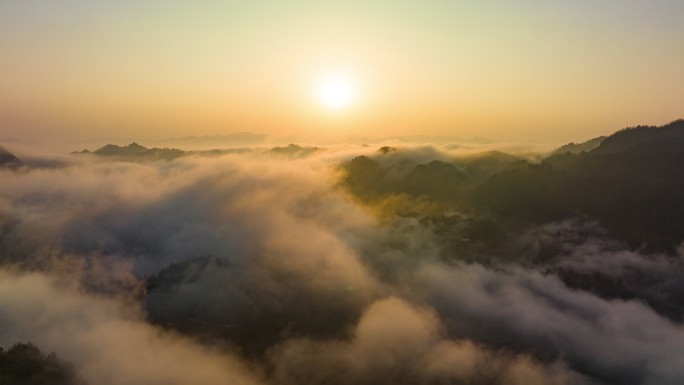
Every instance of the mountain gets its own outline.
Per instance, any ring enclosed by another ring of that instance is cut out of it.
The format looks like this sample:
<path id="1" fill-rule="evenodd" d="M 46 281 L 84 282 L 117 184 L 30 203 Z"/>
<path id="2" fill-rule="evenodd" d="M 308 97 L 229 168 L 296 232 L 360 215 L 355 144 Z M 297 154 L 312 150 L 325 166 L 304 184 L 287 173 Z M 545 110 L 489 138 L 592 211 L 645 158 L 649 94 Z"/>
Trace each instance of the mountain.
<path id="1" fill-rule="evenodd" d="M 600 146 L 606 138 L 605 136 L 600 136 L 582 143 L 570 143 L 560 147 L 551 152 L 542 162 L 550 164 L 559 169 L 567 168 L 572 166 L 581 159 L 581 155 L 593 150 Z"/>
<path id="2" fill-rule="evenodd" d="M 78 376 L 74 367 L 70 364 L 59 360 L 54 353 L 50 354 L 44 354 L 37 347 L 30 343 L 18 343 L 6 350 L 0 347 L 0 384 L 64 385 L 84 385 L 85 383 Z"/>
<path id="3" fill-rule="evenodd" d="M 623 129 L 606 138 L 598 147 L 591 151 L 591 153 L 604 155 L 611 154 L 615 154 L 630 150 L 634 150 L 637 146 L 643 149 L 649 148 L 656 151 L 662 148 L 669 148 L 673 143 L 681 144 L 684 140 L 684 119 L 679 119 L 660 127 L 652 126 L 640 126 Z"/>
<path id="4" fill-rule="evenodd" d="M 185 154 L 182 150 L 171 148 L 147 148 L 134 142 L 126 146 L 121 146 L 110 144 L 104 146 L 93 152 L 96 155 L 100 156 L 113 157 L 135 160 L 152 160 L 159 159 L 168 160 L 177 158 Z M 79 152 L 82 153 L 87 153 L 87 150 Z"/>
<path id="5" fill-rule="evenodd" d="M 588 292 L 605 299 L 639 301 L 672 322 L 681 323 L 684 310 L 684 279 L 679 269 L 684 242 L 684 128 L 684 121 L 678 120 L 660 127 L 642 126 L 624 129 L 602 139 L 597 137 L 589 146 L 571 144 L 564 147 L 565 153 L 554 153 L 537 164 L 508 154 L 493 152 L 451 161 L 427 159 L 400 149 L 384 148 L 369 156 L 359 156 L 343 164 L 341 185 L 383 219 L 394 218 L 401 221 L 409 218 L 425 226 L 440 248 L 439 257 L 446 261 L 472 262 L 487 266 L 499 266 L 506 263 L 524 264 L 536 268 L 544 275 L 556 275 L 567 287 Z M 635 255 L 649 255 L 653 260 L 624 267 L 617 267 Z M 411 171 L 400 174 L 392 172 L 399 164 L 410 165 Z"/>
<path id="6" fill-rule="evenodd" d="M 0 167 L 14 169 L 19 167 L 23 165 L 23 162 L 13 154 L 8 151 L 2 147 L 0 147 Z"/>
<path id="7" fill-rule="evenodd" d="M 589 152 L 569 155 L 572 161 L 560 166 L 555 162 L 546 160 L 540 165 L 529 164 L 524 167 L 499 173 L 479 187 L 475 202 L 481 207 L 492 211 L 501 216 L 538 223 L 578 216 L 585 216 L 597 219 L 610 231 L 611 235 L 626 242 L 635 247 L 674 251 L 684 238 L 684 175 L 681 171 L 684 167 L 684 121 L 679 120 L 661 127 L 643 126 L 622 130 L 604 139 L 599 146 Z"/>
<path id="8" fill-rule="evenodd" d="M 498 173 L 508 169 L 513 165 L 523 160 L 522 158 L 498 151 L 490 151 L 465 158 L 456 162 L 462 166 L 466 173 L 467 178 L 472 182 L 482 182 L 488 179 L 492 176 Z"/>
<path id="9" fill-rule="evenodd" d="M 126 146 L 121 146 L 110 144 L 104 146 L 93 152 L 98 155 L 109 156 L 119 156 L 136 155 L 140 155 L 145 153 L 149 150 L 145 147 L 134 142 Z"/>
<path id="10" fill-rule="evenodd" d="M 270 151 L 271 153 L 276 155 L 283 156 L 291 158 L 304 158 L 309 156 L 321 150 L 322 149 L 318 147 L 308 146 L 302 146 L 295 144 L 290 144 L 287 146 L 283 146 L 273 147 Z"/>
<path id="11" fill-rule="evenodd" d="M 342 165 L 345 175 L 341 183 L 363 200 L 370 201 L 401 194 L 418 198 L 432 200 L 450 208 L 467 205 L 466 197 L 475 186 L 487 180 L 493 175 L 515 166 L 522 158 L 496 151 L 492 151 L 470 157 L 450 160 L 433 160 L 422 164 L 418 159 L 425 157 L 391 147 L 385 146 L 380 148 L 371 156 L 359 156 Z"/>
<path id="12" fill-rule="evenodd" d="M 607 137 L 599 137 L 583 143 L 563 146 L 564 153 L 555 152 L 540 163 L 534 163 L 506 154 L 495 152 L 450 162 L 439 160 L 412 165 L 408 157 L 396 157 L 395 165 L 380 162 L 386 155 L 398 153 L 388 148 L 382 149 L 372 157 L 363 156 L 355 158 L 343 165 L 345 175 L 341 184 L 367 204 L 376 204 L 391 197 L 408 196 L 420 198 L 445 212 L 455 209 L 474 218 L 489 218 L 497 223 L 514 223 L 520 228 L 573 218 L 585 218 L 597 221 L 606 228 L 610 236 L 626 243 L 632 247 L 674 253 L 684 239 L 684 155 L 684 120 L 678 120 L 660 127 L 642 126 L 621 130 Z M 393 177 L 392 169 L 398 165 L 399 160 L 412 168 L 408 173 Z M 407 212 L 396 212 L 403 216 Z"/>
<path id="13" fill-rule="evenodd" d="M 606 138 L 606 136 L 601 136 L 581 143 L 571 143 L 564 145 L 553 151 L 544 159 L 544 163 L 552 164 L 556 168 L 560 169 L 569 167 L 573 165 L 580 159 L 580 155 L 592 151 L 601 145 Z"/>
<path id="14" fill-rule="evenodd" d="M 366 156 L 362 155 L 354 158 L 350 161 L 342 165 L 342 168 L 345 172 L 345 176 L 341 183 L 355 195 L 360 198 L 367 201 L 379 198 L 390 193 L 395 187 L 393 182 L 386 176 L 386 170 L 382 168 L 378 162 Z"/>
<path id="15" fill-rule="evenodd" d="M 465 173 L 457 168 L 454 164 L 437 160 L 425 164 L 421 164 L 417 166 L 407 175 L 403 179 L 400 183 L 400 190 L 414 196 L 429 196 L 434 199 L 439 201 L 448 200 L 458 194 L 465 178 Z"/>
<path id="16" fill-rule="evenodd" d="M 583 152 L 588 152 L 600 146 L 602 142 L 606 139 L 606 136 L 600 136 L 581 143 L 575 143 L 573 142 L 562 146 L 554 150 L 551 155 L 571 153 L 569 154 L 579 154 Z"/>

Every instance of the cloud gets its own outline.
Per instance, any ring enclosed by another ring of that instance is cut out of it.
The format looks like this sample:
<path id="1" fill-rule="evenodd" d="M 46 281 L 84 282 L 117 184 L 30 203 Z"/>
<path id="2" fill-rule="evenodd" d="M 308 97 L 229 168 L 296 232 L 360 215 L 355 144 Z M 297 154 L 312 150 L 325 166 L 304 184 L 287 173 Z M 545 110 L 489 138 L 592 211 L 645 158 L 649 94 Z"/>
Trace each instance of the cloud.
<path id="1" fill-rule="evenodd" d="M 353 338 L 349 341 L 319 342 L 308 339 L 291 340 L 273 351 L 273 357 L 276 381 L 281 384 L 355 384 L 400 383 L 432 384 L 445 383 L 483 384 L 577 384 L 585 382 L 581 376 L 568 370 L 562 364 L 542 365 L 525 355 L 516 356 L 488 350 L 466 340 L 452 340 L 445 338 L 437 314 L 427 308 L 417 307 L 395 297 L 391 297 L 373 303 L 364 313 L 353 331 Z"/>
<path id="2" fill-rule="evenodd" d="M 563 357 L 581 371 L 613 383 L 638 384 L 676 383 L 683 378 L 684 374 L 677 369 L 684 350 L 684 336 L 679 326 L 661 317 L 640 302 L 619 300 L 610 301 L 599 298 L 589 293 L 567 289 L 555 276 L 546 276 L 527 270 L 517 270 L 510 272 L 493 271 L 476 265 L 453 269 L 433 265 L 425 267 L 418 275 L 428 294 L 427 302 L 433 304 L 452 333 L 496 345 L 514 346 L 518 351 L 534 351 L 543 356 Z"/>
<path id="3" fill-rule="evenodd" d="M 340 148 L 318 152 L 304 159 L 286 159 L 255 153 L 184 157 L 170 161 L 133 163 L 101 161 L 89 156 L 70 159 L 61 166 L 4 174 L 0 190 L 0 260 L 4 266 L 0 279 L 0 347 L 28 340 L 72 363 L 88 382 L 100 384 L 172 383 L 266 383 L 277 384 L 452 383 L 573 384 L 585 382 L 639 384 L 679 383 L 684 376 L 680 370 L 684 340 L 679 324 L 664 317 L 655 303 L 665 293 L 677 293 L 682 265 L 664 256 L 640 254 L 608 239 L 596 223 L 570 220 L 522 231 L 506 223 L 500 225 L 510 237 L 499 247 L 461 251 L 450 242 L 462 239 L 460 226 L 439 228 L 421 216 L 376 219 L 368 208 L 357 205 L 338 185 L 338 163 L 351 157 L 358 149 Z M 639 292 L 627 299 L 615 299 L 586 286 L 568 287 L 561 271 L 600 275 L 633 281 Z M 451 156 L 432 148 L 407 149 L 404 153 L 432 159 Z M 635 281 L 632 275 L 639 270 L 657 282 Z"/>
<path id="4" fill-rule="evenodd" d="M 171 162 L 152 164 L 112 163 L 104 162 L 86 163 L 58 170 L 40 170 L 22 175 L 11 175 L 2 187 L 2 210 L 6 232 L 3 244 L 5 256 L 37 255 L 47 247 L 80 254 L 94 251 L 135 258 L 137 272 L 143 274 L 153 273 L 173 262 L 204 255 L 214 255 L 237 260 L 249 254 L 249 250 L 278 250 L 289 247 L 320 248 L 320 258 L 339 258 L 330 250 L 344 250 L 344 245 L 317 228 L 319 224 L 332 227 L 365 220 L 360 209 L 331 192 L 328 174 L 305 167 L 295 162 L 276 167 L 277 161 L 249 162 L 237 155 L 211 159 L 194 157 Z"/>
<path id="5" fill-rule="evenodd" d="M 0 270 L 0 345 L 7 346 L 20 341 L 31 341 L 43 350 L 56 352 L 58 356 L 74 364 L 80 376 L 90 384 L 148 384 L 152 383 L 175 384 L 226 384 L 259 384 L 257 377 L 246 370 L 246 366 L 237 358 L 228 353 L 195 344 L 191 340 L 172 333 L 162 331 L 146 323 L 140 313 L 132 312 L 111 300 L 84 295 L 71 287 L 60 287 L 50 278 L 42 274 L 16 274 Z"/>

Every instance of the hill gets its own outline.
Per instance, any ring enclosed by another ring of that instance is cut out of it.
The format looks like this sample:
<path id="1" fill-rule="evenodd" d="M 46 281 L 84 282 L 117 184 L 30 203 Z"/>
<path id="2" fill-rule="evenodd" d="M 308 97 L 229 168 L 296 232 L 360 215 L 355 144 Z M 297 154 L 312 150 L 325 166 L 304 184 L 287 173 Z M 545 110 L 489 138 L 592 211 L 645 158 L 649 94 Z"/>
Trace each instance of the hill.
<path id="1" fill-rule="evenodd" d="M 44 385 L 84 385 L 85 383 L 79 379 L 72 365 L 61 361 L 53 354 L 46 355 L 31 343 L 25 344 L 19 343 L 6 350 L 0 347 L 0 384 L 6 385 L 19 384 Z"/>
<path id="2" fill-rule="evenodd" d="M 180 149 L 170 148 L 148 148 L 134 142 L 126 146 L 121 146 L 110 144 L 104 146 L 94 151 L 93 154 L 106 157 L 115 157 L 120 159 L 135 160 L 170 160 L 184 155 L 186 153 Z M 89 153 L 85 150 L 79 153 Z"/>
<path id="3" fill-rule="evenodd" d="M 8 151 L 2 147 L 0 147 L 0 167 L 13 169 L 22 166 L 23 162 L 13 154 Z"/>
<path id="4" fill-rule="evenodd" d="M 599 146 L 590 153 L 604 155 L 611 154 L 615 154 L 634 149 L 637 147 L 648 148 L 655 150 L 661 146 L 667 147 L 673 142 L 681 144 L 684 139 L 684 119 L 679 119 L 660 127 L 654 126 L 640 126 L 627 128 L 617 132 L 603 140 Z"/>
<path id="5" fill-rule="evenodd" d="M 581 143 L 575 143 L 573 142 L 562 146 L 552 152 L 551 155 L 564 154 L 570 153 L 571 154 L 578 154 L 591 151 L 600 146 L 602 142 L 606 139 L 606 136 L 600 136 Z"/>
<path id="6" fill-rule="evenodd" d="M 570 155 L 572 161 L 559 166 L 557 158 L 548 159 L 540 165 L 529 164 L 519 169 L 506 171 L 496 175 L 478 188 L 477 204 L 502 216 L 535 222 L 557 220 L 568 217 L 582 215 L 598 219 L 614 236 L 627 242 L 634 247 L 643 247 L 673 251 L 684 239 L 684 222 L 680 221 L 684 213 L 684 175 L 681 171 L 684 165 L 684 121 L 680 120 L 661 127 L 643 126 L 619 131 L 603 140 L 600 145 L 590 152 Z"/>
<path id="7" fill-rule="evenodd" d="M 406 157 L 401 161 L 413 168 L 408 173 L 399 177 L 392 177 L 391 169 L 397 165 L 380 163 L 381 156 L 390 150 L 386 149 L 371 157 L 363 156 L 355 158 L 342 166 L 345 173 L 342 183 L 350 192 L 369 204 L 377 204 L 391 197 L 400 195 L 417 197 L 430 202 L 443 212 L 455 209 L 472 216 L 489 218 L 496 223 L 516 223 L 520 226 L 531 226 L 578 217 L 596 220 L 609 231 L 609 235 L 637 248 L 641 247 L 673 253 L 684 240 L 684 175 L 684 120 L 678 120 L 660 127 L 642 126 L 621 130 L 607 137 L 599 137 L 584 143 L 563 146 L 541 162 L 537 164 L 506 154 L 493 152 L 466 159 L 449 161 L 439 160 L 413 165 Z"/>

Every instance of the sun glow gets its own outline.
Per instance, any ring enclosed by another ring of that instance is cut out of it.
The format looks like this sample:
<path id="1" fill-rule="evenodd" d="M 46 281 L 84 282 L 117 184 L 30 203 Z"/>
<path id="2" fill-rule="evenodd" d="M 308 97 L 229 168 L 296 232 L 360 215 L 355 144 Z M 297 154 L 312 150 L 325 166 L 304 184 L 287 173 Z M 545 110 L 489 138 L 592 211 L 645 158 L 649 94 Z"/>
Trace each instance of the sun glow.
<path id="1" fill-rule="evenodd" d="M 318 97 L 321 103 L 328 107 L 336 109 L 343 109 L 348 107 L 356 100 L 357 94 L 357 89 L 354 81 L 348 75 L 341 73 L 332 73 L 321 78 L 318 85 Z"/>

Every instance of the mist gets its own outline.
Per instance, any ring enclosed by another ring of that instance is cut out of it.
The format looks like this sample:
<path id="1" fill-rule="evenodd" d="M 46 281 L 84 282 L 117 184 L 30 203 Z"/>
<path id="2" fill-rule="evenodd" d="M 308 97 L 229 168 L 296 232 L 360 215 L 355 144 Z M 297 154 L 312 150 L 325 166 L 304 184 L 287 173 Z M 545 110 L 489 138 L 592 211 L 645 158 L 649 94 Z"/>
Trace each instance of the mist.
<path id="1" fill-rule="evenodd" d="M 679 383 L 683 380 L 684 334 L 681 329 L 684 285 L 680 255 L 667 249 L 635 248 L 602 220 L 583 214 L 523 222 L 491 209 L 472 197 L 499 174 L 536 166 L 544 153 L 492 153 L 488 146 L 479 152 L 452 147 L 403 144 L 396 147 L 362 147 L 354 146 L 257 148 L 239 152 L 187 152 L 173 159 L 109 157 L 93 154 L 52 155 L 35 152 L 20 166 L 0 170 L 0 348 L 28 342 L 72 365 L 79 378 L 89 384 L 197 383 L 276 384 L 656 384 Z M 458 181 L 449 185 L 443 175 L 450 175 Z"/>

